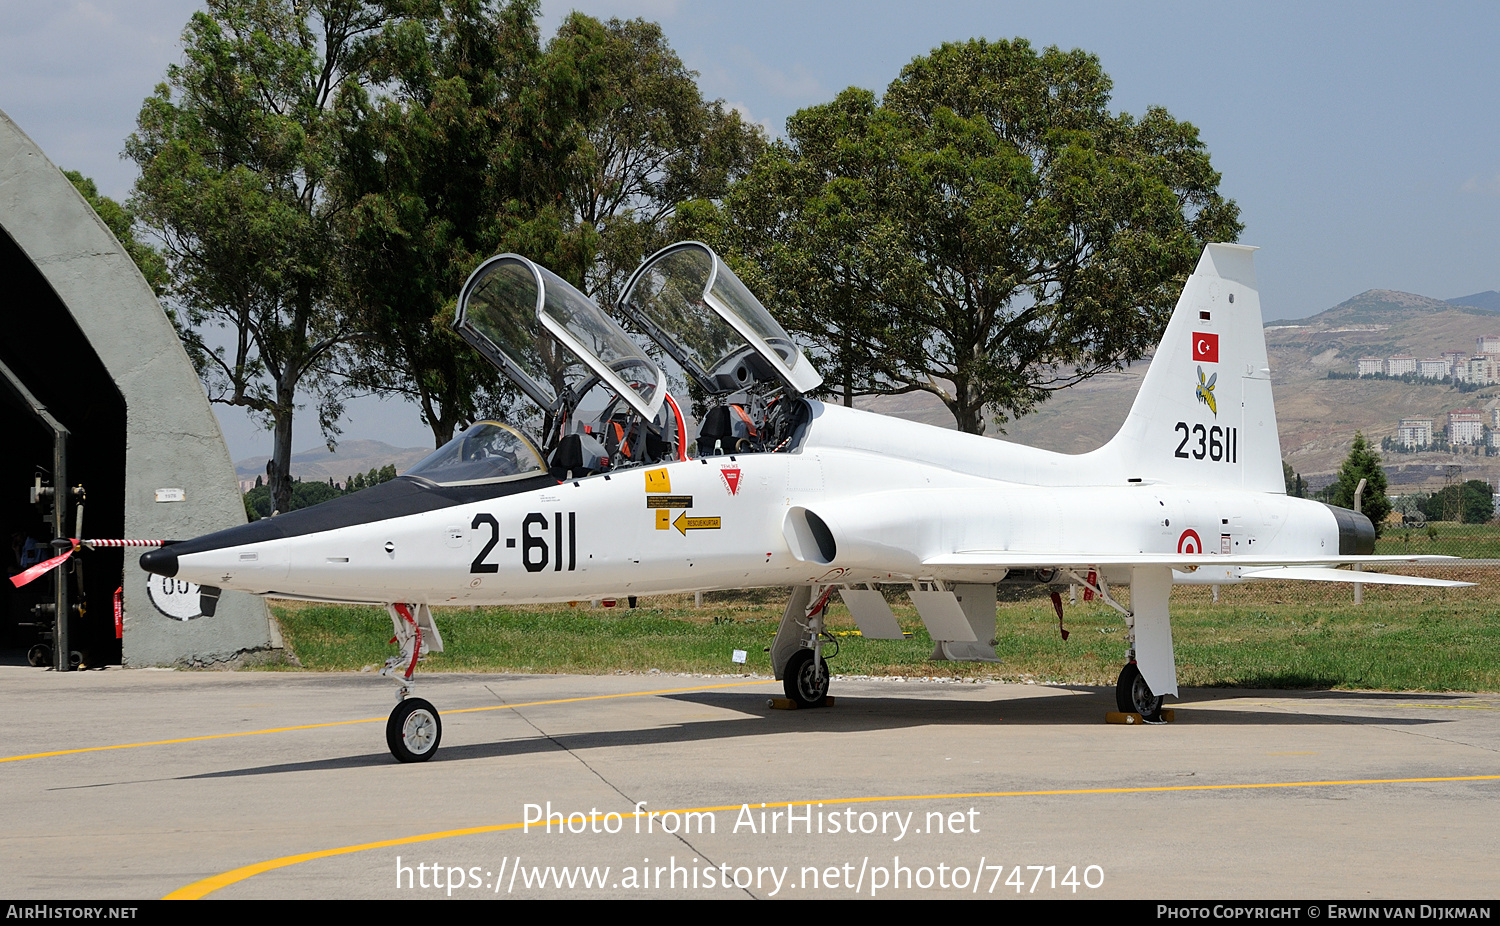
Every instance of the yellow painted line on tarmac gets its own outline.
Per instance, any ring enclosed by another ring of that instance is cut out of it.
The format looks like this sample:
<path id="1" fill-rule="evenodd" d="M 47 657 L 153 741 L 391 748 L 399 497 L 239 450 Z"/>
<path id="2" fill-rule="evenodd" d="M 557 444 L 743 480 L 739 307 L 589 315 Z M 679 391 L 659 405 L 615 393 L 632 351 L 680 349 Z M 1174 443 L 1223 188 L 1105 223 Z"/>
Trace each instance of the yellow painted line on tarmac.
<path id="1" fill-rule="evenodd" d="M 0 763 L 84 753 L 195 742 L 360 724 L 386 722 L 386 716 L 229 733 L 213 734 L 183 738 L 80 748 L 4 757 L 0 757 Z M 757 680 L 753 681 L 693 686 L 669 689 L 566 698 L 442 711 L 443 715 L 513 709 L 526 707 L 636 697 L 642 697 L 727 688 L 769 684 L 775 680 Z"/>
<path id="2" fill-rule="evenodd" d="M 960 799 L 1218 791 L 1418 783 L 1443 783 L 1500 780 L 1500 775 L 1248 783 L 1213 785 L 1194 785 L 986 792 L 865 797 L 756 803 L 758 808 L 788 808 L 806 804 L 854 804 L 925 800 L 929 801 Z M 524 823 L 510 823 L 442 831 L 287 856 L 242 867 L 191 883 L 165 896 L 163 900 L 194 900 L 262 873 L 314 860 L 352 854 L 370 850 L 490 833 L 521 829 Z M 614 814 L 621 819 L 655 815 L 739 811 L 745 804 L 657 811 Z M 590 821 L 607 819 L 608 814 L 591 814 Z"/>

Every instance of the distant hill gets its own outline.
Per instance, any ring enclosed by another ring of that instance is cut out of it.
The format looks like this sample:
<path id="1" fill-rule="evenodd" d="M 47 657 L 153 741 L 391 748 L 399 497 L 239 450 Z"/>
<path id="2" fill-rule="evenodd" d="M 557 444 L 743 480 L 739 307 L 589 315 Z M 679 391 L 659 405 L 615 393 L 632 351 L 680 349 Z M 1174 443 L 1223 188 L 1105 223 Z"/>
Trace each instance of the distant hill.
<path id="1" fill-rule="evenodd" d="M 326 481 L 331 478 L 340 484 L 356 473 L 366 473 L 372 468 L 378 469 L 389 464 L 395 465 L 397 472 L 402 473 L 433 451 L 431 447 L 400 448 L 375 440 L 347 440 L 339 442 L 336 452 L 330 453 L 325 445 L 293 454 L 290 467 L 293 477 L 308 480 Z M 235 468 L 241 482 L 253 482 L 256 476 L 263 476 L 269 456 L 257 456 L 238 461 Z"/>
<path id="2" fill-rule="evenodd" d="M 1372 289 L 1359 294 L 1319 314 L 1299 320 L 1280 320 L 1268 322 L 1267 327 L 1297 327 L 1312 326 L 1326 329 L 1345 326 L 1387 325 L 1436 312 L 1446 311 L 1458 307 L 1467 308 L 1474 314 L 1490 314 L 1489 310 L 1456 300 L 1444 301 L 1424 296 L 1396 291 Z"/>
<path id="3" fill-rule="evenodd" d="M 1500 313 L 1500 292 L 1492 290 L 1446 301 L 1453 305 L 1478 307 L 1493 312 Z"/>
<path id="4" fill-rule="evenodd" d="M 1478 335 L 1500 334 L 1500 320 L 1483 307 L 1462 306 L 1414 294 L 1371 289 L 1310 318 L 1269 322 L 1266 331 L 1283 457 L 1316 488 L 1331 480 L 1348 451 L 1355 432 L 1360 430 L 1378 447 L 1382 438 L 1394 435 L 1401 417 L 1430 417 L 1440 429 L 1447 411 L 1469 407 L 1487 410 L 1500 405 L 1500 386 L 1464 393 L 1441 383 L 1407 383 L 1385 380 L 1327 379 L 1330 371 L 1353 373 L 1357 358 L 1402 353 L 1432 358 L 1447 350 L 1472 352 Z M 1099 377 L 1055 394 L 1032 414 L 1007 425 L 1002 439 L 1067 453 L 1082 453 L 1104 444 L 1124 422 L 1149 363 L 1142 362 L 1124 372 Z M 1420 453 L 1385 455 L 1390 481 L 1402 491 L 1432 491 L 1443 484 L 1446 465 L 1459 464 L 1464 479 L 1477 478 L 1500 484 L 1500 457 Z M 954 419 L 936 399 L 924 393 L 861 400 L 862 408 L 952 428 Z"/>

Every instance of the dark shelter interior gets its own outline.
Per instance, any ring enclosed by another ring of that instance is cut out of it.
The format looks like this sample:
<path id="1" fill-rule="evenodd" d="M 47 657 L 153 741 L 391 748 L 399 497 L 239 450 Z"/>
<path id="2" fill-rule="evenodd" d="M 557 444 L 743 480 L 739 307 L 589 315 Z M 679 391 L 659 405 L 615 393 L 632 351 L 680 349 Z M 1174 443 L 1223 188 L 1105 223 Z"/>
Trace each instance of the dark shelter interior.
<path id="1" fill-rule="evenodd" d="M 44 665 L 54 665 L 53 626 L 59 587 L 52 573 L 18 589 L 8 579 L 27 565 L 60 552 L 50 545 L 55 537 L 124 538 L 124 498 L 126 479 L 126 411 L 123 397 L 80 328 L 40 272 L 7 234 L 0 230 L 0 279 L 5 280 L 0 348 L 0 427 L 4 450 L 0 455 L 0 558 L 4 561 L 5 579 L 0 586 L 0 660 L 12 664 L 28 658 L 35 665 L 46 647 Z M 79 550 L 64 567 L 68 647 L 73 663 L 87 667 L 121 663 L 121 647 L 116 631 L 113 600 L 122 580 L 123 551 L 119 549 Z M 66 485 L 64 527 L 56 529 L 51 494 L 33 501 L 34 489 L 55 487 L 59 426 L 67 432 L 61 436 Z"/>

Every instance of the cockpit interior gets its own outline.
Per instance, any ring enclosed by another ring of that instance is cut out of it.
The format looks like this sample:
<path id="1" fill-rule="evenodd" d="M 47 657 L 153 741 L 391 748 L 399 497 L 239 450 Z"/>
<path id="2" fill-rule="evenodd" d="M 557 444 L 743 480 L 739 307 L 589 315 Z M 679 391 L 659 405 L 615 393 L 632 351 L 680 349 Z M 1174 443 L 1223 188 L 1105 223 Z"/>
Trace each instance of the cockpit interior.
<path id="1" fill-rule="evenodd" d="M 514 426 L 492 420 L 475 423 L 406 474 L 443 485 L 474 485 L 549 472 L 558 478 L 578 478 L 631 466 L 734 453 L 786 452 L 795 448 L 812 416 L 803 397 L 821 384 L 821 377 L 791 338 L 710 247 L 698 242 L 681 242 L 652 255 L 631 275 L 616 310 L 630 331 L 567 281 L 523 256 L 505 253 L 488 259 L 475 270 L 461 291 L 454 325 L 461 335 L 535 404 L 540 413 L 540 433 L 530 437 Z M 664 365 L 673 372 L 681 396 L 670 395 Z"/>

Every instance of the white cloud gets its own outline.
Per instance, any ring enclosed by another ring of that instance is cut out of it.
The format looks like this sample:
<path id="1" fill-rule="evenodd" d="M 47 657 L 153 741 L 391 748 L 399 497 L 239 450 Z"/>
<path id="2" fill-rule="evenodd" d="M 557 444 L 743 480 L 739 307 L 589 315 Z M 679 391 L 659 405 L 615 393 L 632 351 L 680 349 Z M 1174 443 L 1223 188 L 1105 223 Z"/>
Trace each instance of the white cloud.
<path id="1" fill-rule="evenodd" d="M 738 64 L 750 71 L 753 79 L 763 90 L 779 97 L 803 100 L 818 96 L 822 93 L 822 86 L 818 79 L 805 67 L 800 64 L 795 65 L 788 71 L 771 67 L 745 47 L 737 46 L 732 49 L 731 56 Z"/>
<path id="2" fill-rule="evenodd" d="M 1500 196 L 1500 171 L 1486 179 L 1478 175 L 1472 176 L 1460 186 L 1460 191 L 1464 193 L 1493 196 Z"/>
<path id="3" fill-rule="evenodd" d="M 773 125 L 769 120 L 756 118 L 745 103 L 737 102 L 726 102 L 725 107 L 739 114 L 742 120 L 749 124 L 759 125 L 765 132 L 768 138 L 778 138 L 781 134 L 780 127 Z"/>

